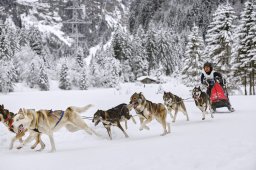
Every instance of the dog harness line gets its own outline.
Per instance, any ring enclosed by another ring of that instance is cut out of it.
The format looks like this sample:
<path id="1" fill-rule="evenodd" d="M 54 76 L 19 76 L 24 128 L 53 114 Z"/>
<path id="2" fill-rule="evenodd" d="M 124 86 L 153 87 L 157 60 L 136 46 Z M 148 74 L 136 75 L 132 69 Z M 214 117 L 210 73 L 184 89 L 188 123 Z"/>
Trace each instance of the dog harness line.
<path id="1" fill-rule="evenodd" d="M 143 110 L 143 111 L 136 113 L 140 115 L 141 115 L 146 119 L 147 119 L 145 115 L 144 114 L 145 106 Z"/>
<path id="2" fill-rule="evenodd" d="M 54 127 L 55 128 L 59 123 L 63 117 L 64 113 L 64 110 L 63 112 L 62 110 L 61 115 L 58 121 Z"/>

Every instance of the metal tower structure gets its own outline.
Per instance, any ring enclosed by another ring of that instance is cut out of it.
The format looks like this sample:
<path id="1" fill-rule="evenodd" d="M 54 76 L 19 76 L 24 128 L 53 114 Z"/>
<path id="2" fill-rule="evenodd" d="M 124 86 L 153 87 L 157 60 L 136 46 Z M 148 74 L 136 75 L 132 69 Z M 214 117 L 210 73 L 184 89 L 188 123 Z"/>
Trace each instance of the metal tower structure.
<path id="1" fill-rule="evenodd" d="M 90 24 L 90 22 L 86 22 L 86 21 L 80 19 L 79 16 L 79 11 L 84 9 L 80 6 L 79 1 L 80 0 L 73 0 L 73 5 L 64 9 L 68 10 L 72 10 L 72 18 L 62 23 L 71 25 L 72 28 L 70 36 L 71 37 L 75 40 L 74 43 L 74 57 L 77 57 L 78 55 L 78 51 L 80 44 L 80 38 L 84 37 L 84 35 L 79 32 L 79 25 L 86 24 Z"/>

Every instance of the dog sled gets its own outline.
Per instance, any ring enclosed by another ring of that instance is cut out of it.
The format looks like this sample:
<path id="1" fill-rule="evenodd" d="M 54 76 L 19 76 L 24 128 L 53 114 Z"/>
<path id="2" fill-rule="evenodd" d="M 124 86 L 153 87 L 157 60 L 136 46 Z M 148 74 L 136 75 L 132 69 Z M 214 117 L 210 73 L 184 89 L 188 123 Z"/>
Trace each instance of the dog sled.
<path id="1" fill-rule="evenodd" d="M 211 94 L 210 99 L 212 104 L 212 108 L 214 112 L 216 112 L 216 108 L 227 107 L 230 112 L 234 112 L 234 108 L 232 108 L 232 107 L 229 100 L 228 93 L 224 82 L 222 87 L 220 83 L 216 81 L 211 90 Z M 225 82 L 225 80 L 223 81 Z"/>

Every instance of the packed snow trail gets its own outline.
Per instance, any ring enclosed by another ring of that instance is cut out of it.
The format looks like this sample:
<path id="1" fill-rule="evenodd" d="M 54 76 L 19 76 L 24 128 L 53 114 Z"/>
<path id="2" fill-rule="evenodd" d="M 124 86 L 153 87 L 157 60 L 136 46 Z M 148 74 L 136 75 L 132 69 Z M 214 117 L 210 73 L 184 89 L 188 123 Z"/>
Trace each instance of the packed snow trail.
<path id="1" fill-rule="evenodd" d="M 207 170 L 256 170 L 256 135 L 255 131 L 256 127 L 256 108 L 255 106 L 256 96 L 230 96 L 231 102 L 236 110 L 234 113 L 229 113 L 226 108 L 216 109 L 220 112 L 214 114 L 213 120 L 210 115 L 206 115 L 206 120 L 202 121 L 202 115 L 193 102 L 186 101 L 185 104 L 187 108 L 190 119 L 187 123 L 185 116 L 179 112 L 175 123 L 170 124 L 172 132 L 164 137 L 160 136 L 162 129 L 160 124 L 155 121 L 149 124 L 150 130 L 139 131 L 139 121 L 136 116 L 137 125 L 129 120 L 127 133 L 130 138 L 125 138 L 122 132 L 116 127 L 112 128 L 113 141 L 109 140 L 106 129 L 100 124 L 96 128 L 90 120 L 84 120 L 87 124 L 98 132 L 102 137 L 91 136 L 82 131 L 71 133 L 64 128 L 54 134 L 55 143 L 57 151 L 54 153 L 48 153 L 50 150 L 50 143 L 47 136 L 43 135 L 42 139 L 46 144 L 46 149 L 40 153 L 30 149 L 32 143 L 20 150 L 15 149 L 11 150 L 8 149 L 11 137 L 13 136 L 4 125 L 0 124 L 0 155 L 2 164 L 0 169 L 18 170 L 22 169 L 31 170 L 60 169 L 64 170 L 87 169 L 110 169 L 114 170 L 121 169 L 127 170 L 134 169 L 148 169 L 157 170 L 161 169 L 188 170 L 198 169 Z M 26 92 L 17 92 L 6 95 L 0 95 L 0 103 L 5 105 L 10 111 L 17 112 L 20 107 L 40 109 L 64 109 L 69 105 L 82 106 L 89 104 L 95 105 L 88 112 L 81 114 L 85 116 L 91 116 L 95 113 L 97 109 L 108 109 L 121 103 L 128 103 L 131 95 L 135 92 L 142 92 L 148 100 L 155 102 L 163 102 L 162 94 L 156 94 L 159 85 L 146 85 L 146 87 L 140 86 L 133 84 L 124 84 L 119 92 L 114 89 L 92 89 L 85 91 L 65 91 L 55 90 L 47 92 L 40 92 L 36 91 Z M 191 97 L 189 89 L 174 82 L 163 85 L 164 90 L 170 91 L 184 98 Z M 168 122 L 172 121 L 168 114 Z M 130 112 L 134 115 L 134 111 Z M 18 146 L 17 142 L 14 146 Z"/>

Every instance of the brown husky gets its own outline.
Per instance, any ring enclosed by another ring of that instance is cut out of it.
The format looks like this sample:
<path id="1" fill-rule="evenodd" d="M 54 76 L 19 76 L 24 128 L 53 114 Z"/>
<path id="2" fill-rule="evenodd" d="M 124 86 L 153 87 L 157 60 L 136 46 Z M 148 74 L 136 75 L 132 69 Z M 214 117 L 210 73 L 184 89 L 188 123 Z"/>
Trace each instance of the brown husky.
<path id="1" fill-rule="evenodd" d="M 66 127 L 68 131 L 73 132 L 80 130 L 85 130 L 88 134 L 92 135 L 93 132 L 95 135 L 99 135 L 95 132 L 89 127 L 87 125 L 84 121 L 79 114 L 79 113 L 84 112 L 89 109 L 92 105 L 88 105 L 84 107 L 69 107 L 64 111 L 59 110 L 55 111 L 47 110 L 31 111 L 33 110 L 20 109 L 20 111 L 14 118 L 13 127 L 14 125 L 14 131 L 19 131 L 19 129 L 30 129 L 30 136 L 24 141 L 20 147 L 22 147 L 27 143 L 31 141 L 31 140 L 34 136 L 34 132 L 44 133 L 44 134 L 48 135 L 52 146 L 51 151 L 52 152 L 56 151 L 53 136 L 53 132 L 56 131 L 65 126 Z"/>
<path id="2" fill-rule="evenodd" d="M 141 125 L 140 130 L 146 129 L 149 130 L 149 129 L 150 128 L 145 125 L 147 124 L 153 120 L 154 117 L 162 126 L 163 128 L 163 134 L 161 134 L 162 136 L 168 134 L 166 133 L 170 133 L 170 124 L 166 122 L 167 116 L 167 110 L 165 106 L 163 104 L 159 103 L 157 104 L 147 100 L 146 99 L 142 93 L 134 93 L 131 97 L 130 99 L 130 103 L 133 107 L 140 118 L 140 121 Z M 168 131 L 167 129 L 168 127 Z"/>
<path id="3" fill-rule="evenodd" d="M 163 98 L 164 102 L 164 103 L 166 106 L 170 114 L 173 119 L 172 123 L 173 122 L 177 121 L 176 120 L 177 115 L 178 111 L 182 112 L 186 117 L 188 122 L 189 120 L 189 119 L 185 105 L 183 99 L 175 95 L 170 92 L 164 92 Z M 173 117 L 171 111 L 174 111 L 174 115 Z"/>

